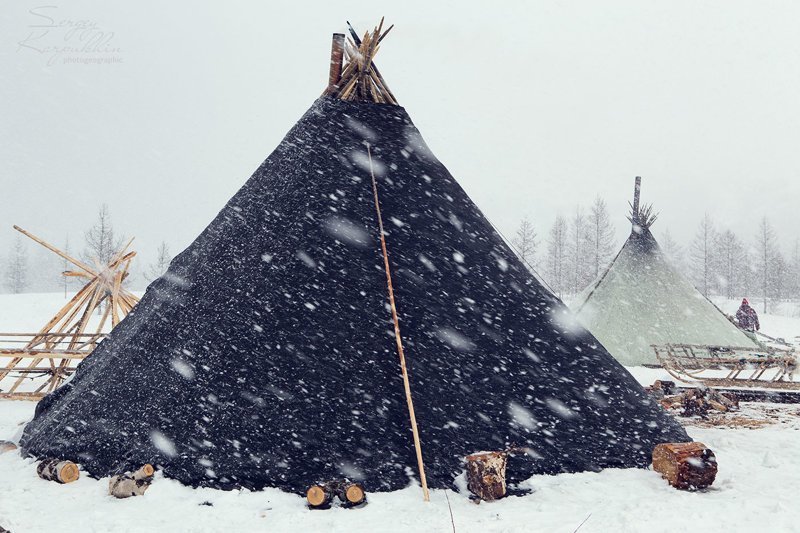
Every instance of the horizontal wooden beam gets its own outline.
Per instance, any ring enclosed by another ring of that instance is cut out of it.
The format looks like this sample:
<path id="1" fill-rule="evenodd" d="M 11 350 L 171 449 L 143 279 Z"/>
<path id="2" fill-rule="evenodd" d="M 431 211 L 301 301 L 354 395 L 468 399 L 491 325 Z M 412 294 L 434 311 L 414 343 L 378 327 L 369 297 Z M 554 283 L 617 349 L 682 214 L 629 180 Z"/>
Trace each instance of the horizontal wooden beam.
<path id="1" fill-rule="evenodd" d="M 83 359 L 89 355 L 90 351 L 63 351 L 63 352 L 48 350 L 26 350 L 4 349 L 0 349 L 0 357 L 17 358 L 57 359 Z"/>
<path id="2" fill-rule="evenodd" d="M 42 392 L 38 393 L 31 393 L 23 392 L 21 393 L 0 393 L 0 399 L 11 400 L 18 400 L 37 401 L 43 398 L 47 394 Z"/>

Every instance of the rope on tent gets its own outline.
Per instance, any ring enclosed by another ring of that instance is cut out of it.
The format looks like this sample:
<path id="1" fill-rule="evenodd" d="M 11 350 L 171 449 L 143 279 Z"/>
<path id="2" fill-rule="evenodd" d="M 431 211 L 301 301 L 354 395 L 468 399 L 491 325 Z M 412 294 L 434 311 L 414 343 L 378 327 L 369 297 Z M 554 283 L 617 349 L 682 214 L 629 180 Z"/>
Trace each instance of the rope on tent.
<path id="1" fill-rule="evenodd" d="M 395 302 L 390 268 L 378 193 L 377 185 L 372 162 L 370 145 L 367 143 L 367 150 L 375 204 L 379 227 L 381 245 L 387 281 L 389 301 L 394 325 L 395 336 L 404 385 L 416 453 L 421 484 L 422 485 L 424 501 L 430 500 L 426 478 L 420 441 L 411 392 L 410 385 L 404 354 Z"/>

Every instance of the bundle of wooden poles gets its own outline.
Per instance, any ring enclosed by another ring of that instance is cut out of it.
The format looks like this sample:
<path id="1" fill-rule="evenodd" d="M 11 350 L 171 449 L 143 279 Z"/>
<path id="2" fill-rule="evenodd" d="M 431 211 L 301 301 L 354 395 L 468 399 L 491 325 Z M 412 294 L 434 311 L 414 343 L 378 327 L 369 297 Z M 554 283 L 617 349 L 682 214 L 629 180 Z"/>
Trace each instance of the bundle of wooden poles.
<path id="1" fill-rule="evenodd" d="M 397 105 L 397 101 L 374 63 L 374 58 L 378 51 L 380 43 L 394 26 L 383 31 L 384 18 L 372 32 L 366 32 L 361 39 L 349 23 L 350 38 L 346 38 L 344 34 L 337 33 L 333 35 L 329 84 L 325 92 L 326 95 L 349 101 L 367 101 Z M 342 66 L 343 58 L 346 63 Z"/>

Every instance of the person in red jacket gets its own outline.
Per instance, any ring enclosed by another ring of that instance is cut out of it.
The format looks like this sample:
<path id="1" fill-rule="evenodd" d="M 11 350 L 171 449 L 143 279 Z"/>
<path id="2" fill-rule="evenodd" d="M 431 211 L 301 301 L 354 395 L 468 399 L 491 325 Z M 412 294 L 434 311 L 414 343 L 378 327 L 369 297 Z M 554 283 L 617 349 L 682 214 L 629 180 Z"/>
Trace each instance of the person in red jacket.
<path id="1" fill-rule="evenodd" d="M 749 304 L 748 300 L 744 298 L 736 314 L 736 321 L 739 327 L 746 332 L 749 336 L 755 340 L 755 331 L 760 330 L 760 326 L 757 313 Z"/>

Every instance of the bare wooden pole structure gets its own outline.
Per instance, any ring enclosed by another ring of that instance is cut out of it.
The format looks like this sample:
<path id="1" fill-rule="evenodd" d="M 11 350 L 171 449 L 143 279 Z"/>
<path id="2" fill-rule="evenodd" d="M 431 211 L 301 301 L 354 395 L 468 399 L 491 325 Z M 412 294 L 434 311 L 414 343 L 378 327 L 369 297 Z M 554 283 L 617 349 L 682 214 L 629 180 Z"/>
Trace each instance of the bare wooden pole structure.
<path id="1" fill-rule="evenodd" d="M 64 272 L 65 276 L 81 277 L 87 280 L 87 284 L 74 295 L 38 333 L 32 334 L 22 348 L 0 348 L 0 356 L 12 358 L 5 366 L 0 368 L 0 382 L 12 372 L 20 375 L 7 391 L 0 392 L 0 398 L 21 399 L 40 399 L 47 392 L 55 390 L 74 369 L 70 364 L 73 360 L 85 358 L 105 335 L 102 330 L 110 318 L 112 329 L 129 312 L 138 301 L 136 297 L 121 286 L 128 273 L 131 261 L 136 254 L 128 251 L 133 239 L 110 259 L 109 264 L 93 267 L 67 254 L 36 236 L 14 225 L 15 229 L 74 265 L 79 270 Z M 32 392 L 18 391 L 25 378 L 36 374 L 50 375 L 48 379 Z M 86 333 L 93 313 L 103 303 L 107 304 L 94 333 Z M 10 341 L 4 339 L 1 343 L 18 342 L 14 338 Z M 47 366 L 41 366 L 43 360 Z"/>
<path id="2" fill-rule="evenodd" d="M 381 246 L 384 262 L 391 311 L 394 327 L 397 349 L 400 363 L 412 431 L 423 493 L 424 501 L 430 500 L 425 472 L 421 446 L 415 414 L 401 336 L 393 289 L 391 273 L 381 213 L 377 184 L 372 163 L 371 148 L 367 144 L 368 157 L 376 210 L 379 228 Z"/>
<path id="3" fill-rule="evenodd" d="M 344 41 L 344 54 L 346 63 L 341 71 L 341 75 L 331 91 L 331 84 L 324 94 L 348 101 L 367 101 L 397 105 L 397 101 L 374 63 L 374 58 L 378 51 L 380 43 L 394 26 L 383 31 L 383 17 L 380 23 L 372 32 L 366 32 L 363 38 L 359 38 L 352 26 L 349 26 L 351 38 Z"/>

